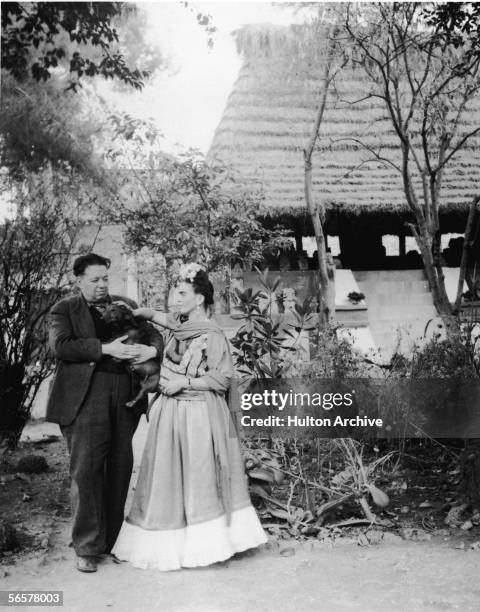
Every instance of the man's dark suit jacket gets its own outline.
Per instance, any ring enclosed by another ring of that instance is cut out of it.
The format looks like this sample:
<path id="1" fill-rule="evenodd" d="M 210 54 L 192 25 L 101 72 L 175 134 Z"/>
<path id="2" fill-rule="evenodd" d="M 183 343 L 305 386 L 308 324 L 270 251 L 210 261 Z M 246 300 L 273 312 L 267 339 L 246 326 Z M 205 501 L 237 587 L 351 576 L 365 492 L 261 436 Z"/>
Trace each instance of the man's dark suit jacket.
<path id="1" fill-rule="evenodd" d="M 55 304 L 50 312 L 49 345 L 58 361 L 47 403 L 46 420 L 61 425 L 70 425 L 75 418 L 87 393 L 96 364 L 102 356 L 101 342 L 96 336 L 94 322 L 87 303 L 83 295 L 79 294 L 62 300 Z M 152 334 L 151 345 L 156 347 L 160 355 L 163 346 L 160 332 L 155 330 L 158 336 Z M 138 376 L 130 372 L 132 383 L 132 397 L 134 397 L 139 387 Z M 111 295 L 112 300 L 123 301 L 132 308 L 137 308 L 136 303 L 128 298 Z M 136 406 L 140 409 L 146 410 L 147 398 L 146 397 Z"/>

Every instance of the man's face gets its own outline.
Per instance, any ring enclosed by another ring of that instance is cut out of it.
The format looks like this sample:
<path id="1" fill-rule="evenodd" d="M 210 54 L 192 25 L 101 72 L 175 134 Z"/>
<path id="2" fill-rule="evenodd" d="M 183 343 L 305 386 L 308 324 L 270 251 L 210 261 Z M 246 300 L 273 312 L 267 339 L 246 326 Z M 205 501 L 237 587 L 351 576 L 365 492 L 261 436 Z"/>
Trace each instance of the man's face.
<path id="1" fill-rule="evenodd" d="M 83 295 L 87 301 L 95 302 L 103 300 L 108 294 L 108 270 L 106 266 L 98 265 L 90 265 L 85 270 L 84 274 L 78 277 L 77 278 L 77 283 Z"/>

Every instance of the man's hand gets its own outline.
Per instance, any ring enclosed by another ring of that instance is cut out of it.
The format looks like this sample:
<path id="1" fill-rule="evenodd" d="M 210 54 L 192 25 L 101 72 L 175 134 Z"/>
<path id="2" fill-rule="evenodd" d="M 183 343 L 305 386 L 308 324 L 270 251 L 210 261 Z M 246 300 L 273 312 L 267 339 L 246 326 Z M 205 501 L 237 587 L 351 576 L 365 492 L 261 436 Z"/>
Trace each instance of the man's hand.
<path id="1" fill-rule="evenodd" d="M 130 360 L 135 359 L 139 351 L 133 347 L 136 345 L 126 345 L 122 342 L 128 338 L 128 334 L 123 336 L 116 339 L 110 343 L 106 344 L 102 344 L 102 354 L 108 355 L 117 359 L 124 360 Z"/>
<path id="2" fill-rule="evenodd" d="M 136 317 L 147 320 L 152 320 L 155 314 L 155 310 L 150 308 L 144 307 L 140 308 L 138 308 L 132 311 L 133 316 Z"/>
<path id="3" fill-rule="evenodd" d="M 165 382 L 163 385 L 160 385 L 160 391 L 164 394 L 168 396 L 172 396 L 188 386 L 188 381 L 187 377 L 182 377 L 177 379 Z"/>
<path id="4" fill-rule="evenodd" d="M 133 362 L 132 360 L 132 365 L 137 365 L 149 360 L 150 359 L 157 357 L 157 349 L 152 346 L 140 344 L 134 344 L 130 346 L 135 349 L 136 353 Z"/>

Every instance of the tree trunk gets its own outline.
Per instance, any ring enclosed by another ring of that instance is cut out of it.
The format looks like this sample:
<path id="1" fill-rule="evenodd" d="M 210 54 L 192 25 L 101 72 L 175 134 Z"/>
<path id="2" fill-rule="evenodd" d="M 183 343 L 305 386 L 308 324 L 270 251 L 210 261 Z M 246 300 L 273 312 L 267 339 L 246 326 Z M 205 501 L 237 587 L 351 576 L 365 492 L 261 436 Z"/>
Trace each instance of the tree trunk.
<path id="1" fill-rule="evenodd" d="M 323 77 L 323 89 L 320 102 L 311 136 L 307 145 L 304 150 L 304 187 L 306 206 L 312 221 L 317 247 L 317 256 L 319 267 L 319 279 L 317 292 L 319 309 L 319 319 L 318 324 L 320 329 L 324 329 L 331 320 L 335 307 L 331 303 L 331 297 L 333 293 L 330 287 L 325 235 L 323 230 L 323 226 L 325 214 L 322 205 L 313 202 L 312 178 L 312 160 L 314 149 L 318 139 L 330 86 L 334 77 L 331 71 L 334 48 L 334 43 L 330 40 L 335 29 L 331 27 L 327 36 L 328 48 Z"/>
<path id="2" fill-rule="evenodd" d="M 317 288 L 317 296 L 319 308 L 319 326 L 322 330 L 330 322 L 331 316 L 331 309 L 328 298 L 330 293 L 326 246 L 325 237 L 319 212 L 312 200 L 312 163 L 305 151 L 305 197 L 307 208 L 311 218 L 315 236 L 317 248 L 317 256 L 319 267 L 319 280 Z"/>
<path id="3" fill-rule="evenodd" d="M 419 228 L 413 228 L 413 232 L 418 246 L 420 250 L 423 263 L 436 311 L 441 318 L 444 324 L 447 337 L 451 337 L 459 333 L 459 323 L 458 318 L 454 315 L 454 311 L 447 294 L 444 281 L 443 271 L 439 261 L 436 266 L 431 244 L 433 239 L 430 235 L 426 226 L 422 226 Z"/>

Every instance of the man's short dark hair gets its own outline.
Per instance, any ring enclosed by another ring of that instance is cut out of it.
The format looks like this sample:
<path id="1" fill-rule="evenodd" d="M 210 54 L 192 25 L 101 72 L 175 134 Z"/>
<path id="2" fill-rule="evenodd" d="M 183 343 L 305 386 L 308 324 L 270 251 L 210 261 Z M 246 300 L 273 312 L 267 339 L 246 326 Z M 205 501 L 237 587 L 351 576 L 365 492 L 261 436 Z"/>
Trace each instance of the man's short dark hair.
<path id="1" fill-rule="evenodd" d="M 96 265 L 104 266 L 108 269 L 111 263 L 110 259 L 101 256 L 94 253 L 88 253 L 90 254 L 82 255 L 75 259 L 73 266 L 73 272 L 76 277 L 83 275 L 85 271 L 89 266 Z"/>

